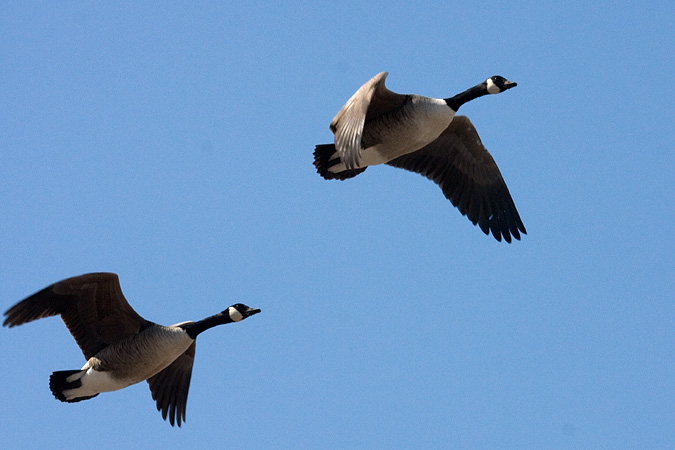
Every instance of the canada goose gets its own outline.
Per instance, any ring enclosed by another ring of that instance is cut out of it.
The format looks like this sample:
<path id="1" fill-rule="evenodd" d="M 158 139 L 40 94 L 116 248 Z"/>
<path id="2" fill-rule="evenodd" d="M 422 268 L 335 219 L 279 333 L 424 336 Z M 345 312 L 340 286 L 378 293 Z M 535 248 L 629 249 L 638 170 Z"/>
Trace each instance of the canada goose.
<path id="1" fill-rule="evenodd" d="M 483 145 L 469 118 L 454 115 L 462 104 L 484 95 L 500 93 L 517 85 L 500 76 L 495 76 L 451 98 L 438 99 L 415 95 L 403 95 L 392 92 L 385 87 L 386 72 L 381 72 L 363 85 L 347 102 L 332 120 L 330 127 L 335 136 L 334 144 L 317 145 L 314 152 L 314 164 L 319 174 L 326 179 L 344 180 L 356 176 L 369 166 L 383 163 L 418 173 L 437 183 L 445 195 L 474 225 L 478 224 L 485 234 L 491 233 L 500 242 L 502 235 L 506 242 L 511 242 L 511 236 L 520 239 L 520 232 L 527 233 L 495 161 Z"/>
<path id="2" fill-rule="evenodd" d="M 103 392 L 115 391 L 146 380 L 164 420 L 168 417 L 172 426 L 185 421 L 186 404 L 195 352 L 196 337 L 202 332 L 217 325 L 240 321 L 261 311 L 242 304 L 232 305 L 222 312 L 196 322 L 184 322 L 166 327 L 146 320 L 136 313 L 124 297 L 116 273 L 92 273 L 71 278 L 55 283 L 23 300 L 6 311 L 3 325 L 11 327 L 59 314 L 81 349 L 87 362 L 80 370 L 55 371 L 50 377 L 50 389 L 55 397 L 64 402 L 76 402 L 92 398 Z"/>

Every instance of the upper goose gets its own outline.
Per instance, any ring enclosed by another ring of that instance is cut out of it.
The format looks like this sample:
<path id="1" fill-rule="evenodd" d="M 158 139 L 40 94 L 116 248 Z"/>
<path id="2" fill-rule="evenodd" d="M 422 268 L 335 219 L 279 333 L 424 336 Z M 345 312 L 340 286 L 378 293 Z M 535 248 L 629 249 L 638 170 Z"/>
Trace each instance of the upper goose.
<path id="1" fill-rule="evenodd" d="M 500 76 L 495 76 L 451 98 L 438 99 L 415 95 L 403 95 L 392 92 L 385 87 L 386 72 L 381 72 L 363 85 L 347 102 L 332 120 L 330 127 L 335 136 L 334 144 L 317 145 L 314 152 L 314 164 L 319 174 L 326 179 L 342 180 L 356 176 L 369 166 L 383 163 L 422 174 L 438 184 L 447 198 L 474 224 L 478 224 L 485 234 L 491 232 L 499 242 L 502 237 L 510 244 L 512 236 L 519 240 L 526 231 L 498 167 L 483 144 L 469 118 L 454 115 L 463 103 L 488 94 L 496 94 L 516 86 L 516 82 L 511 82 Z"/>
<path id="2" fill-rule="evenodd" d="M 118 390 L 147 379 L 154 400 L 164 419 L 168 416 L 171 425 L 184 423 L 188 391 L 195 352 L 195 339 L 202 332 L 217 325 L 240 321 L 261 311 L 241 304 L 236 304 L 217 314 L 196 322 L 185 322 L 166 327 L 146 320 L 136 313 L 123 296 L 117 275 L 112 273 L 91 273 L 63 280 L 48 287 L 19 302 L 4 313 L 6 317 L 3 325 L 12 327 L 38 319 L 59 314 L 84 354 L 88 362 L 79 370 L 55 371 L 50 377 L 50 389 L 56 398 L 65 402 L 76 402 L 94 397 L 100 393 Z"/>

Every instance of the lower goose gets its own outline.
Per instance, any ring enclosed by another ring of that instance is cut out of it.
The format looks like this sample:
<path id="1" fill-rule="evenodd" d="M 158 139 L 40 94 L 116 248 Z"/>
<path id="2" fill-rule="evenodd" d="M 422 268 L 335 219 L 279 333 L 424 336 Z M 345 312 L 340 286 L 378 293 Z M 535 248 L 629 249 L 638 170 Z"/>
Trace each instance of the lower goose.
<path id="1" fill-rule="evenodd" d="M 138 315 L 123 296 L 117 275 L 112 273 L 91 273 L 63 280 L 48 287 L 23 300 L 6 311 L 3 325 L 12 327 L 45 317 L 60 315 L 88 361 L 80 370 L 54 371 L 50 377 L 50 389 L 55 397 L 64 402 L 76 402 L 92 398 L 103 392 L 115 391 L 147 379 L 154 400 L 164 419 L 168 417 L 171 425 L 184 423 L 188 392 L 195 352 L 195 339 L 201 332 L 218 325 L 240 321 L 261 311 L 242 304 L 236 304 L 219 313 L 196 322 L 183 322 L 167 327 L 151 322 Z"/>
<path id="2" fill-rule="evenodd" d="M 385 87 L 386 72 L 381 72 L 359 88 L 332 120 L 330 127 L 335 136 L 334 144 L 316 145 L 314 153 L 314 165 L 322 178 L 344 180 L 360 174 L 370 165 L 385 164 L 419 173 L 438 184 L 447 198 L 465 215 L 486 234 L 491 233 L 499 241 L 511 242 L 511 236 L 520 239 L 520 233 L 527 233 L 496 163 L 482 143 L 474 127 L 467 117 L 454 115 L 461 105 L 481 96 L 500 93 L 516 86 L 515 82 L 509 81 L 500 76 L 495 76 L 451 98 L 438 99 L 415 95 L 396 94 Z"/>

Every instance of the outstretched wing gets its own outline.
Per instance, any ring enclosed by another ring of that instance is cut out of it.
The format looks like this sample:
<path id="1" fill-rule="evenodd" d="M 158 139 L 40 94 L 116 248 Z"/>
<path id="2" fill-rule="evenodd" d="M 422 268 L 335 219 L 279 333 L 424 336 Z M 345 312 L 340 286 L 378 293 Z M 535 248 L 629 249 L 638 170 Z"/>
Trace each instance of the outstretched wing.
<path id="1" fill-rule="evenodd" d="M 185 422 L 187 399 L 195 353 L 196 345 L 196 340 L 189 348 L 170 365 L 163 370 L 147 380 L 151 391 L 152 397 L 156 402 L 157 410 L 161 411 L 163 419 L 166 420 L 168 414 L 169 422 L 173 426 L 175 421 L 180 428 L 181 422 Z"/>
<path id="2" fill-rule="evenodd" d="M 361 141 L 364 125 L 366 121 L 399 107 L 405 100 L 406 96 L 392 92 L 385 87 L 385 80 L 388 74 L 387 72 L 381 72 L 359 88 L 355 94 L 351 97 L 333 119 L 330 125 L 331 130 L 335 136 L 335 146 L 341 160 L 349 170 L 357 168 L 361 150 Z"/>
<path id="3" fill-rule="evenodd" d="M 492 233 L 499 242 L 503 236 L 506 242 L 511 242 L 511 236 L 520 239 L 520 232 L 527 233 L 496 163 L 482 143 L 475 128 L 466 116 L 455 116 L 446 130 L 435 140 L 420 150 L 399 157 L 386 164 L 419 173 L 432 180 L 440 186 L 444 194 L 454 205 L 486 234 Z"/>
<path id="4" fill-rule="evenodd" d="M 47 287 L 16 304 L 4 313 L 5 317 L 3 325 L 12 327 L 46 317 L 60 315 L 72 335 L 81 349 L 86 360 L 111 343 L 138 332 L 150 323 L 136 313 L 126 300 L 122 292 L 117 275 L 112 273 L 91 273 L 63 280 Z"/>

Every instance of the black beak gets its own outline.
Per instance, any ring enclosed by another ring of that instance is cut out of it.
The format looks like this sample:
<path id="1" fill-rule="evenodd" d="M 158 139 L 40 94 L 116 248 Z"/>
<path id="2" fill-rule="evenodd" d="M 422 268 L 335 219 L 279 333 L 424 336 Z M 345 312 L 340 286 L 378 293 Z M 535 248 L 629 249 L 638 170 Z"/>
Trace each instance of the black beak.
<path id="1" fill-rule="evenodd" d="M 261 309 L 258 309 L 250 308 L 246 310 L 246 317 L 248 317 L 261 312 Z"/>
<path id="2" fill-rule="evenodd" d="M 515 82 L 510 81 L 506 80 L 504 84 L 504 90 L 506 90 L 517 86 L 517 83 Z"/>

